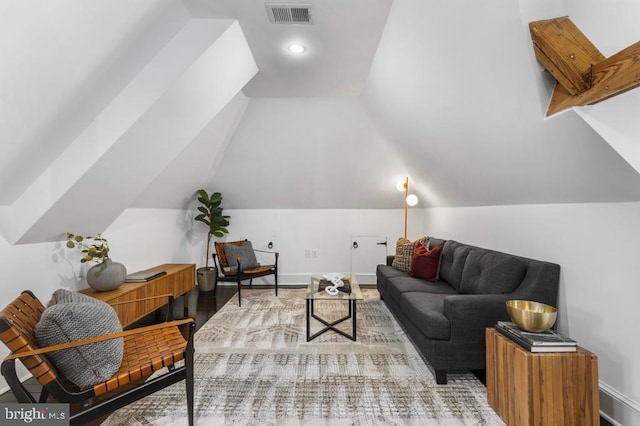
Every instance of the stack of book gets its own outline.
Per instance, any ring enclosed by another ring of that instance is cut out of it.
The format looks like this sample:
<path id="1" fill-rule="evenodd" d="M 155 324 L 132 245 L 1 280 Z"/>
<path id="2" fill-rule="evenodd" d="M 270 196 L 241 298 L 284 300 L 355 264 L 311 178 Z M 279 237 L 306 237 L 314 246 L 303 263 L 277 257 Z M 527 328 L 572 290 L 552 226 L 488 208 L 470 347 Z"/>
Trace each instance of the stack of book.
<path id="1" fill-rule="evenodd" d="M 138 271 L 140 272 L 133 273 L 126 276 L 125 282 L 146 282 L 162 276 L 166 275 L 166 271 Z"/>
<path id="2" fill-rule="evenodd" d="M 575 352 L 577 349 L 577 342 L 554 331 L 550 330 L 540 333 L 534 333 L 521 330 L 512 322 L 504 321 L 498 321 L 495 327 L 499 332 L 531 352 Z"/>

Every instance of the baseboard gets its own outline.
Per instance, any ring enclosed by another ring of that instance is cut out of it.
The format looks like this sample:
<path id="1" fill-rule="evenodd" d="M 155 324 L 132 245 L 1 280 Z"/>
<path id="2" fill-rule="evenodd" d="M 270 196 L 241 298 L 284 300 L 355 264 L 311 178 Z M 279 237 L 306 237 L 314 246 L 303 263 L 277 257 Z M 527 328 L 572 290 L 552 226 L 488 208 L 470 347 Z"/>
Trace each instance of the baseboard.
<path id="1" fill-rule="evenodd" d="M 600 410 L 601 417 L 610 423 L 615 426 L 631 425 L 640 424 L 640 403 L 633 400 L 602 381 L 599 382 Z"/>

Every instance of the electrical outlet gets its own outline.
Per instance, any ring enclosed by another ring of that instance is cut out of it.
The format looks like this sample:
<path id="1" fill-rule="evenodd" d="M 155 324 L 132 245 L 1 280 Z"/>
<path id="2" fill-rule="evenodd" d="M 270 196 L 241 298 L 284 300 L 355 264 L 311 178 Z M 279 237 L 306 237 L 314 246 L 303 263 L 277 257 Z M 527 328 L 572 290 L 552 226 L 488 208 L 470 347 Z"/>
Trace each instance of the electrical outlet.
<path id="1" fill-rule="evenodd" d="M 306 249 L 305 252 L 305 258 L 311 258 L 311 251 L 310 249 Z"/>
<path id="2" fill-rule="evenodd" d="M 318 258 L 318 249 L 313 249 L 311 255 L 312 258 Z"/>

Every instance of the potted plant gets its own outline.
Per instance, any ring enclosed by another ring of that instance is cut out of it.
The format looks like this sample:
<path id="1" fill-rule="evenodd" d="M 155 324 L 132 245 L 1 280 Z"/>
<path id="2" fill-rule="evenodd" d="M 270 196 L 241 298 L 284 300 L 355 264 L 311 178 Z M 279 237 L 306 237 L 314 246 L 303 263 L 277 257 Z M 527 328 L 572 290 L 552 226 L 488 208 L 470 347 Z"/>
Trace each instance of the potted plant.
<path id="1" fill-rule="evenodd" d="M 220 192 L 215 192 L 210 195 L 202 188 L 198 192 L 198 200 L 201 205 L 197 207 L 200 213 L 194 219 L 203 223 L 208 226 L 206 253 L 206 258 L 205 267 L 197 269 L 197 275 L 198 286 L 201 291 L 206 291 L 215 290 L 216 284 L 216 273 L 215 266 L 209 268 L 210 244 L 212 237 L 222 238 L 228 231 L 226 227 L 229 225 L 229 216 L 223 214 L 223 209 L 221 206 L 223 196 Z"/>
<path id="2" fill-rule="evenodd" d="M 71 249 L 79 248 L 84 256 L 79 260 L 83 264 L 89 262 L 97 263 L 87 271 L 87 281 L 88 285 L 97 291 L 108 291 L 116 289 L 125 281 L 127 273 L 125 266 L 120 263 L 112 261 L 109 257 L 109 250 L 108 241 L 99 234 L 85 237 L 67 232 L 67 241 L 66 246 Z"/>

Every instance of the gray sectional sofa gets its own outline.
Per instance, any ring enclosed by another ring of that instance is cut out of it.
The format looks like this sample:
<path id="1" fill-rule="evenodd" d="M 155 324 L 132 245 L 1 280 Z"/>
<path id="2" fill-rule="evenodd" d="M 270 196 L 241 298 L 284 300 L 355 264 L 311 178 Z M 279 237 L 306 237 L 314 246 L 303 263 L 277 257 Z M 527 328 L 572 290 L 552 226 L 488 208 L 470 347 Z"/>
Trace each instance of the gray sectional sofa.
<path id="1" fill-rule="evenodd" d="M 447 371 L 460 370 L 485 370 L 485 328 L 494 326 L 498 320 L 509 320 L 504 302 L 513 299 L 533 300 L 556 306 L 558 292 L 560 265 L 526 258 L 447 240 L 441 252 L 437 283 L 410 276 L 406 273 L 391 266 L 393 257 L 389 256 L 386 265 L 377 265 L 377 286 L 381 297 L 433 369 L 438 384 L 447 384 Z M 441 239 L 430 239 L 429 243 L 443 243 Z"/>

